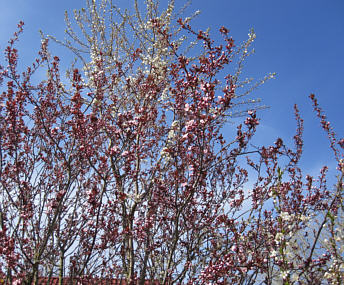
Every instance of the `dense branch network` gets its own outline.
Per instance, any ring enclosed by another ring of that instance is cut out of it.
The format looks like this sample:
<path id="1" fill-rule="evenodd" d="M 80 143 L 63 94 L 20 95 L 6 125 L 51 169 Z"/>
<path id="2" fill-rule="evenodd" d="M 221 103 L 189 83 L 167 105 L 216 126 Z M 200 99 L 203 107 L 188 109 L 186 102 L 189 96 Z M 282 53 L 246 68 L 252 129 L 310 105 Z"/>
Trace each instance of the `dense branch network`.
<path id="1" fill-rule="evenodd" d="M 252 31 L 247 42 L 236 47 L 227 29 L 222 27 L 219 32 L 222 37 L 221 43 L 212 40 L 208 32 L 193 30 L 189 19 L 176 18 L 174 0 L 162 11 L 156 1 L 147 1 L 144 11 L 135 0 L 134 12 L 121 11 L 110 1 L 87 1 L 87 8 L 74 13 L 80 32 L 76 32 L 67 16 L 67 33 L 72 41 L 61 42 L 78 56 L 76 62 L 67 72 L 67 80 L 62 80 L 60 59 L 48 52 L 48 40 L 44 39 L 36 61 L 21 74 L 18 70 L 18 52 L 14 47 L 23 28 L 22 22 L 5 52 L 7 66 L 0 67 L 0 80 L 3 89 L 0 98 L 0 276 L 5 283 L 38 284 L 40 278 L 59 278 L 60 285 L 65 278 L 86 283 L 95 280 L 123 279 L 132 284 L 144 284 L 148 280 L 163 284 L 286 284 L 322 283 L 339 284 L 343 277 L 343 152 L 343 140 L 338 140 L 313 96 L 314 109 L 329 137 L 338 167 L 338 182 L 333 189 L 328 187 L 324 167 L 318 179 L 304 175 L 298 165 L 302 152 L 303 122 L 295 105 L 297 128 L 294 148 L 289 148 L 279 137 L 272 146 L 252 148 L 249 144 L 259 125 L 254 100 L 245 97 L 272 75 L 249 87 L 250 80 L 241 81 L 242 67 L 255 36 Z M 234 113 L 245 114 L 232 137 L 225 134 Z M 32 76 L 42 65 L 47 71 L 47 77 L 41 83 L 33 84 Z M 185 47 L 185 35 L 194 41 L 192 51 Z"/>

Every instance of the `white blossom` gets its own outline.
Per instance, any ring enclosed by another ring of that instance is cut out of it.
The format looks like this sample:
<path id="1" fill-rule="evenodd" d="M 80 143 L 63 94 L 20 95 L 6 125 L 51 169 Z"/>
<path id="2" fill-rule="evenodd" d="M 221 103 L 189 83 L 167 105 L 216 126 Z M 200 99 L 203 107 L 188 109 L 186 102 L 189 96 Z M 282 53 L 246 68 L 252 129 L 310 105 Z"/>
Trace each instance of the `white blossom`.
<path id="1" fill-rule="evenodd" d="M 281 271 L 280 276 L 283 280 L 287 278 L 289 274 L 289 271 Z"/>

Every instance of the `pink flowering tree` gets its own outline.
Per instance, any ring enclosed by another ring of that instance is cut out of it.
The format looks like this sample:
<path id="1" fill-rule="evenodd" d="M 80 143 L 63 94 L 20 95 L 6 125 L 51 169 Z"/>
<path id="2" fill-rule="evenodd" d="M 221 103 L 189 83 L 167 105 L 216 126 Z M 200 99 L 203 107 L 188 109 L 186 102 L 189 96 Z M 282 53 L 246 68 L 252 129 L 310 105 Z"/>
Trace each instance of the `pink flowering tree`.
<path id="1" fill-rule="evenodd" d="M 224 226 L 221 251 L 215 246 L 208 265 L 201 272 L 201 283 L 234 284 L 341 284 L 344 276 L 343 217 L 343 183 L 344 165 L 343 157 L 344 139 L 338 139 L 318 104 L 317 100 L 313 94 L 309 96 L 313 103 L 315 113 L 320 120 L 322 128 L 327 133 L 338 171 L 337 182 L 334 186 L 329 186 L 327 182 L 327 166 L 322 168 L 317 178 L 305 175 L 298 165 L 302 152 L 303 142 L 302 138 L 303 122 L 295 105 L 295 116 L 297 120 L 297 131 L 294 137 L 295 147 L 290 150 L 279 137 L 272 146 L 260 148 L 258 157 L 255 161 L 252 157 L 247 157 L 247 164 L 257 172 L 255 183 L 248 193 L 249 203 L 238 217 L 230 219 L 226 216 L 228 224 Z"/>
<path id="2" fill-rule="evenodd" d="M 88 42 L 81 42 L 68 24 L 68 34 L 86 50 L 84 54 L 70 42 L 63 43 L 81 59 L 67 73 L 67 79 L 62 79 L 59 57 L 49 55 L 48 40 L 44 40 L 35 62 L 21 73 L 18 67 L 19 52 L 15 48 L 23 23 L 5 51 L 5 65 L 0 68 L 0 80 L 3 89 L 0 98 L 0 200 L 0 275 L 7 285 L 17 281 L 23 284 L 37 284 L 39 277 L 59 277 L 60 285 L 66 276 L 77 282 L 91 282 L 90 278 L 122 278 L 133 284 L 144 284 L 145 280 L 154 280 L 160 284 L 275 284 L 298 284 L 327 281 L 336 284 L 343 278 L 343 248 L 339 246 L 343 238 L 342 199 L 343 177 L 343 140 L 338 140 L 313 96 L 314 109 L 328 135 L 338 166 L 338 184 L 332 189 L 326 183 L 326 167 L 317 179 L 304 175 L 298 164 L 302 151 L 302 120 L 295 106 L 297 130 L 294 140 L 296 148 L 288 148 L 280 138 L 270 147 L 249 148 L 249 143 L 259 123 L 251 99 L 242 99 L 250 90 L 241 92 L 240 73 L 254 34 L 241 46 L 236 47 L 227 29 L 222 27 L 219 32 L 223 39 L 221 43 L 214 42 L 207 32 L 193 30 L 188 19 L 178 19 L 173 30 L 173 2 L 159 15 L 156 2 L 148 0 L 146 14 L 140 14 L 137 4 L 136 22 L 115 9 L 139 41 L 130 44 L 121 25 L 114 23 L 110 35 L 101 13 L 108 2 L 103 0 L 99 8 L 94 1 L 88 1 L 88 9 L 74 15 Z M 241 103 L 249 110 L 236 128 L 234 137 L 226 136 L 224 129 Z M 183 33 L 194 40 L 197 48 L 188 54 L 177 36 Z M 34 85 L 33 75 L 38 68 L 46 68 L 46 79 Z M 82 21 L 91 22 L 90 31 L 83 29 Z"/>

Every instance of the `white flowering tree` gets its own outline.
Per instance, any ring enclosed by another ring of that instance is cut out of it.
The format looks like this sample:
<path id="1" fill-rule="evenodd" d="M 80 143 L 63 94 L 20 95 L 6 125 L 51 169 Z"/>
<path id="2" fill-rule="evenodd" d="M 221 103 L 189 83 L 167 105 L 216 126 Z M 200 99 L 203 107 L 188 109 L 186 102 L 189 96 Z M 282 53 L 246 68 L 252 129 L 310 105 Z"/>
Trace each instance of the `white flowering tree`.
<path id="1" fill-rule="evenodd" d="M 141 73 L 150 76 L 152 80 L 159 82 L 168 80 L 168 66 L 180 55 L 188 56 L 189 61 L 195 60 L 204 51 L 199 40 L 192 37 L 192 33 L 187 33 L 177 22 L 191 3 L 186 1 L 184 6 L 176 8 L 174 0 L 166 1 L 166 8 L 162 7 L 158 1 L 150 0 L 143 2 L 134 0 L 132 9 L 121 10 L 113 1 L 109 0 L 96 1 L 92 0 L 86 0 L 86 9 L 74 10 L 72 19 L 66 11 L 65 18 L 67 39 L 62 41 L 52 36 L 47 37 L 66 47 L 74 53 L 75 61 L 67 75 L 71 77 L 73 68 L 77 66 L 81 68 L 84 73 L 83 79 L 91 91 L 95 88 L 94 81 L 100 71 L 110 76 L 120 68 L 125 76 L 118 76 L 115 86 L 117 92 L 122 92 L 122 88 L 127 84 L 127 80 L 134 82 Z M 246 98 L 252 91 L 269 79 L 273 78 L 275 74 L 270 74 L 255 83 L 252 78 L 241 79 L 241 75 L 243 70 L 244 62 L 254 51 L 251 46 L 256 36 L 252 29 L 248 35 L 248 40 L 236 46 L 229 58 L 234 63 L 229 68 L 232 74 L 232 80 L 235 84 L 237 89 L 236 100 L 231 107 L 231 116 L 238 116 L 246 113 L 249 109 L 265 107 L 256 105 L 261 102 L 259 98 Z M 198 10 L 183 20 L 185 24 L 189 23 L 201 12 Z M 164 82 L 163 96 L 161 100 L 166 99 L 170 86 L 168 82 Z M 165 33 L 169 33 L 169 42 L 164 39 L 165 35 L 161 33 L 162 26 Z M 93 103 L 100 103 L 92 98 L 82 98 Z M 178 55 L 172 50 L 178 48 Z M 98 67 L 101 60 L 102 68 Z"/>

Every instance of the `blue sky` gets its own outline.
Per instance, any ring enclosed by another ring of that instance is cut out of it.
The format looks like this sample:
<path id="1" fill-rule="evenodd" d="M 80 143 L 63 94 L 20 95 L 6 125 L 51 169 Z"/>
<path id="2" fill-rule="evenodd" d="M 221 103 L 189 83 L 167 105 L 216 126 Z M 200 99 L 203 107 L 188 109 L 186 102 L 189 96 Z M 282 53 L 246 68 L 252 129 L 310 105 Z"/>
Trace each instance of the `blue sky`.
<path id="1" fill-rule="evenodd" d="M 260 112 L 261 124 L 256 140 L 257 143 L 272 143 L 276 137 L 289 138 L 294 134 L 296 126 L 293 117 L 293 104 L 298 104 L 305 122 L 305 150 L 302 162 L 306 170 L 314 175 L 323 164 L 331 164 L 332 155 L 328 150 L 328 142 L 325 135 L 321 130 L 312 110 L 308 94 L 315 93 L 339 137 L 344 137 L 343 111 L 344 103 L 344 0 L 211 0 L 194 0 L 189 11 L 201 10 L 201 14 L 194 22 L 194 28 L 203 28 L 210 27 L 215 36 L 217 28 L 223 25 L 229 28 L 234 39 L 238 42 L 246 39 L 251 27 L 258 34 L 254 46 L 256 53 L 248 60 L 245 69 L 247 75 L 258 79 L 271 72 L 277 72 L 276 79 L 269 81 L 256 91 L 254 96 L 262 98 L 264 104 L 271 108 Z M 16 24 L 22 19 L 25 23 L 25 32 L 21 38 L 20 51 L 21 58 L 27 63 L 32 60 L 40 44 L 39 28 L 63 40 L 64 22 L 64 11 L 84 7 L 84 0 L 61 0 L 57 1 L 37 0 L 0 0 L 0 49 L 4 50 L 8 39 L 16 28 Z M 128 5 L 129 1 L 120 0 L 116 3 Z M 55 49 L 58 56 L 61 49 Z M 183 1 L 175 0 L 178 5 Z"/>

